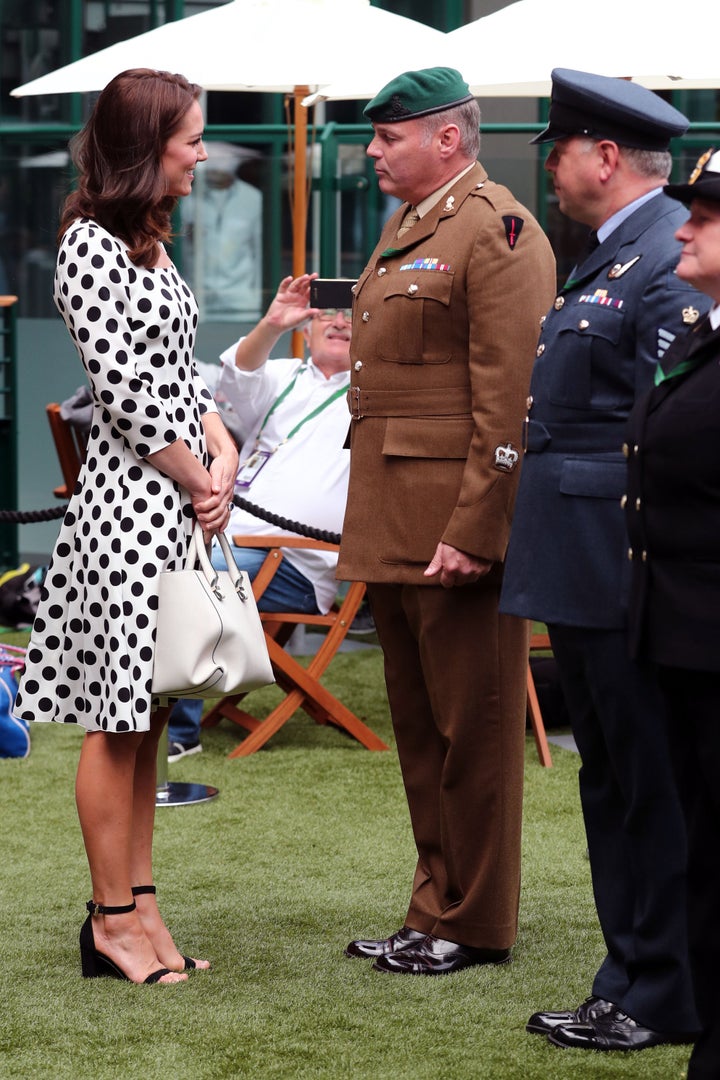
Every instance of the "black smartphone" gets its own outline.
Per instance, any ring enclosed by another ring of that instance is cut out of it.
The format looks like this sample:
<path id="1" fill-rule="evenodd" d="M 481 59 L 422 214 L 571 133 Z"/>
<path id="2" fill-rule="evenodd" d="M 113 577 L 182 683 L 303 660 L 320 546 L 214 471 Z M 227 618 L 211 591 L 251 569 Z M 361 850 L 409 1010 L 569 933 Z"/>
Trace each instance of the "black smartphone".
<path id="1" fill-rule="evenodd" d="M 353 300 L 352 286 L 356 284 L 356 279 L 328 279 L 318 278 L 312 280 L 310 286 L 310 307 L 321 309 L 334 308 L 351 309 Z"/>

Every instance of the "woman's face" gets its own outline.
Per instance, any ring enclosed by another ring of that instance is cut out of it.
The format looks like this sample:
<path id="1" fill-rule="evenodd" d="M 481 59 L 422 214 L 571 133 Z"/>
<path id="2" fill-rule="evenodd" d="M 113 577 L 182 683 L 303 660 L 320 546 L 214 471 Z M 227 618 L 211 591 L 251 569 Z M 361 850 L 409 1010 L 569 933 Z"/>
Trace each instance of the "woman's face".
<path id="1" fill-rule="evenodd" d="M 720 301 L 720 203 L 698 198 L 693 200 L 690 206 L 690 215 L 686 222 L 676 231 L 675 236 L 683 245 L 676 273 L 679 278 L 690 283 L 716 301 Z"/>
<path id="2" fill-rule="evenodd" d="M 195 100 L 182 120 L 180 125 L 168 141 L 161 159 L 161 170 L 166 180 L 168 196 L 185 196 L 190 194 L 194 177 L 194 170 L 197 162 L 207 160 L 207 155 L 202 139 L 204 123 L 201 107 Z"/>

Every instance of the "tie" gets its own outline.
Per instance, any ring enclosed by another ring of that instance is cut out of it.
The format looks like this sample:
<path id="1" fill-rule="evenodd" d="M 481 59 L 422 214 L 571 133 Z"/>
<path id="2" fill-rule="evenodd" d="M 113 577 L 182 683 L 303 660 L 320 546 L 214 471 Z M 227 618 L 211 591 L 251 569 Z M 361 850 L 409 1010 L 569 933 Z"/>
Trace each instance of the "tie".
<path id="1" fill-rule="evenodd" d="M 596 230 L 591 230 L 588 236 L 586 246 L 585 257 L 587 257 L 598 247 L 600 243 L 597 232 Z"/>
<path id="2" fill-rule="evenodd" d="M 406 213 L 402 221 L 397 234 L 398 238 L 402 237 L 410 229 L 420 220 L 417 210 L 412 206 Z"/>

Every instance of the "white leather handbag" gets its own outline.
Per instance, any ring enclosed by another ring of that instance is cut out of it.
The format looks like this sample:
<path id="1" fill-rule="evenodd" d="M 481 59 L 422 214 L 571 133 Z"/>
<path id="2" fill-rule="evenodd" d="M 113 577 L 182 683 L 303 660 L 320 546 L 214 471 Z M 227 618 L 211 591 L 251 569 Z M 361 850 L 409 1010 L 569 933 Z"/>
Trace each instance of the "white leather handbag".
<path id="1" fill-rule="evenodd" d="M 219 571 L 213 568 L 204 542 L 201 526 L 196 523 L 189 545 L 185 566 L 182 570 L 160 572 L 152 694 L 161 698 L 219 697 L 251 690 L 275 682 L 260 618 L 247 574 L 237 568 L 226 537 L 220 532 L 218 538 L 228 569 Z"/>

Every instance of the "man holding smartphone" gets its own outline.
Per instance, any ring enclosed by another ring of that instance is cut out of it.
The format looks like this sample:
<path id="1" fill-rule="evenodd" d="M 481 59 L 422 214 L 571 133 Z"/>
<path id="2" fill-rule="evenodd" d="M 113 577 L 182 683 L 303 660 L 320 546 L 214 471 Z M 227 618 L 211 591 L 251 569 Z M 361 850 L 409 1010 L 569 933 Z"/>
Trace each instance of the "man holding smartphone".
<path id="1" fill-rule="evenodd" d="M 368 149 L 382 191 L 406 201 L 388 222 L 355 290 L 351 352 L 351 469 L 337 576 L 366 582 L 384 658 L 387 688 L 418 857 L 409 906 L 402 927 L 387 938 L 351 941 L 348 956 L 372 958 L 377 971 L 400 974 L 446 975 L 474 965 L 507 963 L 517 930 L 526 695 L 527 623 L 497 613 L 502 570 L 519 470 L 521 428 L 540 321 L 555 292 L 555 264 L 549 243 L 532 215 L 503 187 L 491 181 L 479 162 L 479 109 L 460 73 L 446 67 L 404 73 L 385 87 L 364 109 L 375 130 Z"/>
<path id="2" fill-rule="evenodd" d="M 349 381 L 351 321 L 349 281 L 341 294 L 348 306 L 307 307 L 314 274 L 284 279 L 263 318 L 251 331 L 222 354 L 222 372 L 216 388 L 232 406 L 244 436 L 235 491 L 271 513 L 334 533 L 340 532 L 347 493 L 349 454 L 345 447 L 348 425 L 346 398 Z M 337 594 L 336 554 L 312 549 L 286 549 L 280 567 L 259 602 L 261 611 L 328 612 Z M 201 699 L 183 699 L 174 705 L 169 722 L 169 762 L 200 750 Z M 280 533 L 284 531 L 236 506 L 232 510 L 227 536 Z M 308 352 L 307 358 L 270 358 L 271 351 L 284 334 L 302 326 Z M 237 563 L 253 579 L 265 557 L 266 549 L 238 548 L 230 544 Z M 322 289 L 317 299 L 322 302 L 327 294 Z"/>

